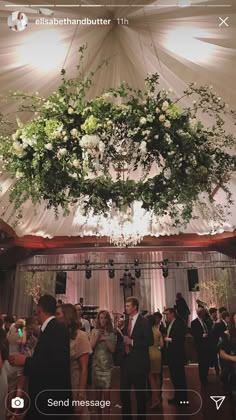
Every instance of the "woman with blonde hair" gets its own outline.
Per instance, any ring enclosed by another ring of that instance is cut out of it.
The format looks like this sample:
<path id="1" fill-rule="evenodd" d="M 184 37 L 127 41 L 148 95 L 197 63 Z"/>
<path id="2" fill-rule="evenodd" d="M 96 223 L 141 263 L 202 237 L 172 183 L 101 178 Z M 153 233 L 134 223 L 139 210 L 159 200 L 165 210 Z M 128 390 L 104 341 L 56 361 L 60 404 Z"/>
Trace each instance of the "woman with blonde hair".
<path id="1" fill-rule="evenodd" d="M 88 373 L 88 363 L 89 355 L 92 351 L 88 338 L 87 334 L 83 331 L 80 330 L 80 326 L 77 319 L 77 315 L 75 307 L 71 304 L 63 304 L 57 307 L 56 316 L 57 320 L 64 323 L 68 330 L 70 339 L 70 361 L 72 390 L 73 396 L 73 400 L 86 400 L 87 377 Z M 78 407 L 76 414 L 86 414 L 85 410 Z"/>
<path id="2" fill-rule="evenodd" d="M 116 344 L 116 336 L 114 331 L 110 314 L 107 310 L 100 310 L 97 316 L 96 328 L 92 330 L 91 337 L 91 346 L 94 352 L 93 356 L 92 367 L 92 384 L 94 388 L 99 390 L 99 394 L 98 399 L 110 400 L 110 391 L 112 375 L 113 361 L 112 353 L 114 353 Z"/>

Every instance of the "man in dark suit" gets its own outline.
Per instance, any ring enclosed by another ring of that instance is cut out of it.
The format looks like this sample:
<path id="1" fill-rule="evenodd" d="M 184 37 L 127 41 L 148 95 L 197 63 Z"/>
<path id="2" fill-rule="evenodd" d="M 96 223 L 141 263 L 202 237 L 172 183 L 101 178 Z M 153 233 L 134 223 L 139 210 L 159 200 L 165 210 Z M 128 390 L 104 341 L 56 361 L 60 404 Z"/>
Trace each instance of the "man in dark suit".
<path id="1" fill-rule="evenodd" d="M 187 388 L 185 370 L 185 348 L 184 346 L 187 329 L 186 325 L 184 321 L 176 317 L 176 314 L 174 308 L 166 308 L 165 311 L 166 319 L 168 323 L 167 335 L 164 339 L 166 345 L 166 349 L 169 369 L 172 383 L 175 391 L 174 398 L 168 400 L 168 404 L 181 405 L 180 401 L 184 401 L 187 400 Z"/>
<path id="2" fill-rule="evenodd" d="M 139 309 L 139 301 L 134 297 L 127 298 L 125 307 L 128 318 L 123 329 L 124 341 L 123 355 L 121 361 L 121 394 L 123 419 L 132 420 L 131 409 L 130 391 L 133 385 L 136 392 L 137 410 L 138 418 L 141 420 L 146 420 L 146 385 L 147 375 L 150 369 L 149 348 L 154 342 L 152 330 L 148 320 L 141 316 L 138 311 Z"/>
<path id="3" fill-rule="evenodd" d="M 194 338 L 195 343 L 198 356 L 199 373 L 199 377 L 202 385 L 206 385 L 208 382 L 208 373 L 210 361 L 211 353 L 211 347 L 209 339 L 209 334 L 207 326 L 204 320 L 206 313 L 205 309 L 199 308 L 197 311 L 197 318 L 192 321 L 191 326 L 191 333 Z"/>
<path id="4" fill-rule="evenodd" d="M 211 344 L 217 353 L 218 353 L 220 344 L 224 341 L 227 332 L 229 328 L 230 315 L 228 311 L 226 310 L 222 312 L 220 312 L 220 318 L 219 322 L 216 322 L 213 327 L 211 331 L 210 338 Z M 221 370 L 223 369 L 224 363 L 225 363 L 223 359 L 219 358 L 219 362 Z"/>
<path id="5" fill-rule="evenodd" d="M 23 355 L 14 355 L 10 356 L 10 363 L 16 366 L 24 366 L 24 375 L 29 378 L 29 394 L 31 405 L 27 415 L 27 420 L 38 420 L 45 419 L 45 414 L 52 414 L 65 419 L 71 412 L 71 389 L 70 366 L 70 349 L 68 332 L 63 324 L 57 322 L 55 318 L 56 306 L 56 300 L 51 295 L 44 295 L 39 300 L 37 308 L 38 318 L 41 328 L 40 336 L 32 357 L 27 357 Z M 48 406 L 48 399 L 55 401 L 69 399 L 69 407 L 59 406 Z M 44 390 L 52 390 L 45 393 Z"/>
<path id="6" fill-rule="evenodd" d="M 215 337 L 214 336 L 214 330 L 215 326 L 218 322 L 217 323 L 218 318 L 217 313 L 217 308 L 213 307 L 212 306 L 209 310 L 209 316 L 204 320 L 207 326 L 208 332 L 209 332 L 210 350 L 211 354 L 210 361 L 210 366 L 214 366 L 216 373 L 217 376 L 219 376 L 220 369 L 219 368 L 219 363 L 217 349 L 217 341 Z"/>
<path id="7" fill-rule="evenodd" d="M 225 337 L 225 331 L 228 330 L 229 326 L 230 315 L 228 311 L 224 311 L 221 313 L 221 317 L 220 321 L 215 323 L 212 329 L 212 335 L 217 345 L 221 343 Z"/>

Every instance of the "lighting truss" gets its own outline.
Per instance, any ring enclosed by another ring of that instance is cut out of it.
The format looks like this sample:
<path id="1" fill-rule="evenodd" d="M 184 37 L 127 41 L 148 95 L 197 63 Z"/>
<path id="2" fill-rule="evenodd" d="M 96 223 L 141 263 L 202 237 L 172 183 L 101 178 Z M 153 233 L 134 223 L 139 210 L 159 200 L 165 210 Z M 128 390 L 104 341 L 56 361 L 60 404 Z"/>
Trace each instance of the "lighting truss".
<path id="1" fill-rule="evenodd" d="M 106 262 L 98 263 L 90 261 L 89 269 L 96 271 L 109 271 L 109 269 L 120 271 L 141 269 L 139 270 L 155 270 L 159 269 L 161 270 L 166 269 L 170 270 L 187 269 L 195 268 L 200 269 L 212 268 L 213 269 L 219 269 L 236 268 L 236 260 L 220 260 L 212 261 L 208 260 L 202 261 L 171 261 L 167 260 L 148 262 L 143 262 L 139 261 L 138 267 L 135 258 L 134 262 L 122 263 L 114 261 L 112 267 L 111 266 L 110 261 Z M 84 271 L 89 268 L 87 263 L 86 262 L 78 263 L 72 263 L 66 264 L 62 263 L 54 264 L 50 263 L 44 264 L 20 264 L 19 267 L 20 271 L 26 272 L 30 272 L 67 271 Z"/>

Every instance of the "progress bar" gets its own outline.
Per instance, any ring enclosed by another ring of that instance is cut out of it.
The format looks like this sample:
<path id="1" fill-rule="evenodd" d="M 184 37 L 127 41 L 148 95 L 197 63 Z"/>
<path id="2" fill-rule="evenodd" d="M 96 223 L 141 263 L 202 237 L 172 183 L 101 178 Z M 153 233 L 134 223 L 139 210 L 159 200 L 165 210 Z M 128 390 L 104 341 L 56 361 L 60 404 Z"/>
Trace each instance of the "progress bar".
<path id="1" fill-rule="evenodd" d="M 97 8 L 99 7 L 104 8 L 109 7 L 116 8 L 114 7 L 125 8 L 178 8 L 182 9 L 193 8 L 221 8 L 232 7 L 232 5 L 231 4 L 221 5 L 191 5 L 183 7 L 184 6 L 174 5 L 151 5 L 133 4 L 129 5 L 125 4 L 108 4 L 104 5 L 100 4 L 73 5 L 67 5 L 69 4 L 61 5 L 55 5 L 43 4 L 45 5 L 40 4 L 40 5 L 36 4 L 18 5 L 19 4 L 11 5 L 7 4 L 4 6 L 8 8 L 31 7 L 41 7 L 48 8 L 52 7 L 63 8 L 67 7 L 68 8 Z"/>

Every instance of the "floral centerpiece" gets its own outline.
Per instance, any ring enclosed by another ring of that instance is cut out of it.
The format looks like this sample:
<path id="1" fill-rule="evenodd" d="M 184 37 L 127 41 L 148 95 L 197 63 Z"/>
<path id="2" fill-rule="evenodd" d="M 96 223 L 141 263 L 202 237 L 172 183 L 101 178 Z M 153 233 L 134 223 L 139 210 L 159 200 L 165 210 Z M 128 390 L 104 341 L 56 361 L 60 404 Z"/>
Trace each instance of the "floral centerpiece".
<path id="1" fill-rule="evenodd" d="M 235 156 L 230 150 L 235 144 L 235 138 L 226 132 L 224 126 L 224 114 L 230 113 L 225 102 L 214 93 L 211 86 L 201 86 L 191 83 L 180 98 L 173 98 L 173 92 L 162 89 L 158 91 L 159 75 L 155 74 L 146 76 L 144 90 L 135 90 L 125 82 L 115 89 L 111 88 L 100 96 L 90 100 L 87 94 L 92 85 L 93 72 L 86 80 L 67 79 L 65 70 L 62 70 L 62 82 L 57 91 L 47 98 L 15 92 L 12 97 L 23 100 L 20 111 L 33 110 L 35 117 L 23 124 L 18 118 L 18 129 L 12 135 L 2 136 L 1 153 L 4 167 L 16 180 L 12 188 L 10 198 L 18 210 L 29 198 L 35 204 L 44 200 L 47 208 L 54 207 L 57 214 L 59 206 L 63 208 L 65 214 L 69 213 L 72 205 L 78 202 L 85 213 L 90 213 L 107 215 L 112 207 L 124 211 L 136 200 L 141 201 L 144 209 L 151 210 L 158 216 L 169 215 L 175 225 L 190 221 L 196 203 L 204 204 L 206 195 L 213 202 L 212 192 L 216 186 L 223 188 L 227 196 L 227 204 L 231 203 L 231 196 L 227 184 L 236 162 Z M 141 168 L 142 174 L 138 180 L 122 177 L 122 170 L 125 167 L 133 171 Z M 197 116 L 201 113 L 208 114 L 213 122 L 211 127 L 205 127 Z M 192 97 L 191 106 L 181 107 L 181 100 Z M 149 173 L 154 164 L 157 169 L 155 175 L 150 178 Z M 110 174 L 115 167 L 115 177 Z"/>

